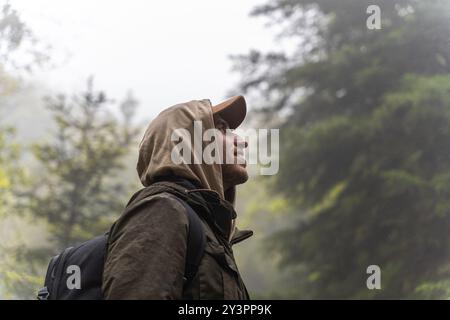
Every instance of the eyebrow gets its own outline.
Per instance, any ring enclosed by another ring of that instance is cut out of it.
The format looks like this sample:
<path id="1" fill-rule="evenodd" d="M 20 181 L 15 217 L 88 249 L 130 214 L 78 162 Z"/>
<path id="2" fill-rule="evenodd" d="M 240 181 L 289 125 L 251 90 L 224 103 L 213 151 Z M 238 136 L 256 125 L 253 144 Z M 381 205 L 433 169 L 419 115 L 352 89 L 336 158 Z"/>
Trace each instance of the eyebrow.
<path id="1" fill-rule="evenodd" d="M 229 126 L 228 122 L 223 119 L 222 117 L 218 116 L 216 119 L 216 124 L 220 124 L 224 125 L 229 128 Z"/>

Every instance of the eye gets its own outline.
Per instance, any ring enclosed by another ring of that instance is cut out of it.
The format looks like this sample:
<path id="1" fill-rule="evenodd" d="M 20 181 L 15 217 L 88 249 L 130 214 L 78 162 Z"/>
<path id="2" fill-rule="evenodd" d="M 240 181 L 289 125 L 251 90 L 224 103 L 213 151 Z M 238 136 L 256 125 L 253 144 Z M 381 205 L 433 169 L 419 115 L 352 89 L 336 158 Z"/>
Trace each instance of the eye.
<path id="1" fill-rule="evenodd" d="M 228 126 L 227 125 L 227 124 L 222 121 L 221 121 L 217 123 L 216 128 L 224 133 L 225 133 Z"/>

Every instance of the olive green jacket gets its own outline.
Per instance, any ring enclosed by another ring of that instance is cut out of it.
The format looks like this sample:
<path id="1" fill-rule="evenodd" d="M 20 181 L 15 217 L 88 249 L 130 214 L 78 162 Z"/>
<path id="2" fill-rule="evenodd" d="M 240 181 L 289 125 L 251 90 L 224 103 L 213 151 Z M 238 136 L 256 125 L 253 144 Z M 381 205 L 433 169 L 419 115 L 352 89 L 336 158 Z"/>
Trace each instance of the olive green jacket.
<path id="1" fill-rule="evenodd" d="M 175 182 L 157 182 L 150 188 L 153 195 L 140 197 L 139 201 L 131 200 L 123 214 L 111 228 L 103 277 L 103 290 L 105 299 L 250 299 L 240 274 L 233 255 L 232 246 L 252 235 L 252 231 L 239 231 L 229 222 L 237 216 L 232 206 L 228 201 L 224 200 L 214 191 L 202 189 L 190 189 Z M 200 217 L 206 237 L 206 246 L 196 274 L 192 281 L 184 286 L 184 273 L 189 223 L 185 207 L 172 195 L 177 191 L 180 199 L 184 199 Z M 172 188 L 171 193 L 165 192 L 166 188 Z M 236 229 L 231 230 L 230 225 Z"/>

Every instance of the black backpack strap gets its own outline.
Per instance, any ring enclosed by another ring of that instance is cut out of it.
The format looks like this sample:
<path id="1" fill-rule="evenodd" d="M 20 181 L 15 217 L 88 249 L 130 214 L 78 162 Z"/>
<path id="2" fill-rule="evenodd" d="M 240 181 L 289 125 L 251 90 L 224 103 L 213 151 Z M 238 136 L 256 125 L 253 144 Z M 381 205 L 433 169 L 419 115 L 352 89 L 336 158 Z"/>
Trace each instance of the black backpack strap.
<path id="1" fill-rule="evenodd" d="M 55 277 L 55 268 L 59 258 L 60 258 L 60 254 L 56 256 L 52 257 L 49 263 L 46 274 L 45 278 L 44 287 L 40 288 L 38 292 L 37 299 L 40 300 L 48 300 L 52 297 L 50 297 L 50 292 L 52 289 Z"/>
<path id="2" fill-rule="evenodd" d="M 52 286 L 52 290 L 50 293 L 50 299 L 53 300 L 58 299 L 58 291 L 61 279 L 63 278 L 63 274 L 64 274 L 67 257 L 71 251 L 72 251 L 73 247 L 68 247 L 61 253 L 59 257 L 56 261 L 56 263 L 54 271 L 55 275 L 54 276 L 54 280 Z"/>
<path id="3" fill-rule="evenodd" d="M 47 269 L 44 286 L 38 291 L 37 300 L 54 300 L 58 299 L 58 289 L 64 272 L 64 268 L 66 263 L 67 257 L 71 251 L 72 251 L 73 247 L 69 247 L 64 250 L 60 255 L 54 256 L 51 260 Z"/>
<path id="4" fill-rule="evenodd" d="M 197 273 L 200 262 L 203 255 L 206 243 L 206 237 L 204 232 L 202 223 L 200 219 L 196 213 L 186 202 L 175 196 L 174 197 L 185 207 L 189 223 L 189 228 L 187 240 L 187 250 L 186 255 L 184 283 L 184 287 L 187 287 L 191 282 Z"/>

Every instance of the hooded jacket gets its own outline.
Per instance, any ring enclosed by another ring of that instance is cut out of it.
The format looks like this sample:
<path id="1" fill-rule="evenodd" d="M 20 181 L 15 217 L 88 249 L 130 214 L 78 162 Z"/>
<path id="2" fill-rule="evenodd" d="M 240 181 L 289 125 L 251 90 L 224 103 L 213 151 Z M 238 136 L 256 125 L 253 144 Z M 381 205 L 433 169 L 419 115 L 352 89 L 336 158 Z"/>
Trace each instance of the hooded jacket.
<path id="1" fill-rule="evenodd" d="M 172 161 L 171 152 L 179 141 L 172 141 L 173 129 L 185 129 L 194 140 L 194 121 L 202 121 L 203 131 L 214 127 L 211 103 L 208 99 L 199 101 L 195 100 L 170 107 L 159 114 L 149 125 L 139 146 L 139 156 L 137 166 L 138 175 L 145 188 L 158 182 L 175 189 L 184 186 L 183 181 L 190 181 L 195 187 L 184 189 L 188 195 L 194 210 L 199 214 L 207 240 L 204 254 L 194 278 L 186 288 L 183 280 L 187 246 L 188 220 L 183 205 L 165 192 L 150 196 L 145 205 L 133 210 L 128 210 L 130 202 L 121 216 L 111 228 L 103 277 L 103 291 L 105 299 L 250 299 L 237 267 L 231 246 L 251 236 L 252 231 L 240 231 L 235 226 L 236 213 L 233 207 L 235 200 L 235 187 L 225 190 L 223 188 L 221 164 L 215 164 L 176 164 Z M 211 142 L 201 140 L 204 147 Z"/>

